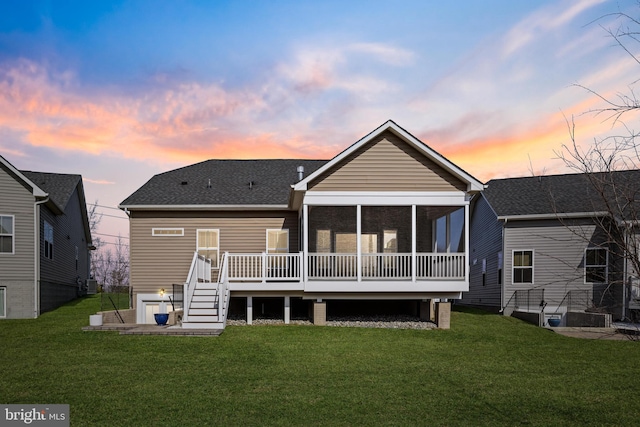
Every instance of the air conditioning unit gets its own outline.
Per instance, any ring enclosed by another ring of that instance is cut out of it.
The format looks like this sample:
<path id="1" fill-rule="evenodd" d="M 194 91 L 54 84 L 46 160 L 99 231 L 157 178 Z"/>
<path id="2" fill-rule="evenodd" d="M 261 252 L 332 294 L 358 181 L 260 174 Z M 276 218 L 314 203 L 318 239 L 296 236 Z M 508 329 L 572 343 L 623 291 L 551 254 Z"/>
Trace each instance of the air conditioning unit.
<path id="1" fill-rule="evenodd" d="M 87 282 L 87 288 L 88 286 L 87 293 L 89 295 L 93 295 L 97 293 L 97 281 L 94 279 L 88 279 Z"/>

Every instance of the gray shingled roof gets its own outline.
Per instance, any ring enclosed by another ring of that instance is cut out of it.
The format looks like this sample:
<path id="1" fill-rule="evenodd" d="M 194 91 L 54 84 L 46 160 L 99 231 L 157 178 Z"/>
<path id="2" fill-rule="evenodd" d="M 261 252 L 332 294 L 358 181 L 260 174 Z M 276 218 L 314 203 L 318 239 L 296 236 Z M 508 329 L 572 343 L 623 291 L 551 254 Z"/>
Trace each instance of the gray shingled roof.
<path id="1" fill-rule="evenodd" d="M 627 219 L 631 214 L 635 217 L 640 207 L 640 170 L 629 170 L 610 173 L 592 174 L 593 182 L 584 174 L 573 174 L 525 177 L 518 178 L 496 179 L 489 181 L 483 195 L 489 202 L 498 216 L 536 215 L 541 214 L 595 212 L 609 211 L 602 197 L 598 196 L 598 188 L 605 189 L 609 202 L 615 205 L 614 195 L 625 195 L 620 199 L 635 200 L 635 205 L 623 207 L 616 214 Z"/>
<path id="2" fill-rule="evenodd" d="M 82 179 L 81 175 L 73 174 L 48 173 L 28 171 L 19 171 L 26 177 L 45 192 L 49 194 L 50 199 L 63 213 L 70 198 L 78 184 Z"/>
<path id="3" fill-rule="evenodd" d="M 289 200 L 290 185 L 297 182 L 297 166 L 305 167 L 305 177 L 328 162 L 324 160 L 280 159 L 282 160 L 209 160 L 156 175 L 122 202 L 120 206 L 195 205 L 286 205 Z"/>

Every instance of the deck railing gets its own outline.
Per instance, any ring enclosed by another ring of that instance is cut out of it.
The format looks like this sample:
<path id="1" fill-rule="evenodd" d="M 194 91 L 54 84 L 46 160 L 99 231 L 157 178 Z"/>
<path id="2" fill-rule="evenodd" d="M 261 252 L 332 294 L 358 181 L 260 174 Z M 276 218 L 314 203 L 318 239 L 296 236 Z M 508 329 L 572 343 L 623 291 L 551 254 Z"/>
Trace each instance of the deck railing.
<path id="1" fill-rule="evenodd" d="M 302 277 L 301 272 L 301 253 L 271 254 L 261 253 L 263 254 L 229 254 L 227 261 L 227 276 L 229 281 L 258 281 L 262 282 L 271 281 L 301 281 Z"/>
<path id="2" fill-rule="evenodd" d="M 413 275 L 412 264 L 412 254 L 406 253 L 377 253 L 373 254 L 362 254 L 362 263 L 361 278 L 367 280 L 411 280 Z M 313 280 L 352 280 L 358 278 L 358 260 L 355 254 L 317 253 L 309 253 L 308 258 L 308 279 Z M 466 255 L 461 253 L 417 253 L 416 258 L 416 280 L 440 279 L 464 280 L 465 274 Z"/>

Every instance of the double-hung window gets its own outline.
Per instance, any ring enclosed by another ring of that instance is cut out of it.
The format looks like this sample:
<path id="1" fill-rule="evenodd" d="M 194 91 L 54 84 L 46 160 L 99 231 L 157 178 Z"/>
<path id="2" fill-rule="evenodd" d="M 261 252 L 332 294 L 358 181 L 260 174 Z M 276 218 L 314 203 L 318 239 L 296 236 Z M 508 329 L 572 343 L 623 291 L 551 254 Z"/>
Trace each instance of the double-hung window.
<path id="1" fill-rule="evenodd" d="M 603 248 L 587 248 L 585 251 L 585 262 L 584 264 L 585 268 L 584 272 L 585 276 L 585 283 L 607 283 L 608 267 L 608 262 L 607 249 Z"/>
<path id="2" fill-rule="evenodd" d="M 53 260 L 54 236 L 54 231 L 53 226 L 46 221 L 44 221 L 44 254 L 45 258 Z"/>
<path id="3" fill-rule="evenodd" d="M 0 215 L 0 253 L 10 254 L 14 253 L 14 216 L 10 215 Z"/>
<path id="4" fill-rule="evenodd" d="M 197 229 L 197 248 L 198 254 L 211 259 L 212 268 L 218 268 L 219 264 L 219 229 Z"/>
<path id="5" fill-rule="evenodd" d="M 289 229 L 267 229 L 267 245 L 266 249 L 267 253 L 274 254 L 284 254 L 289 252 Z"/>
<path id="6" fill-rule="evenodd" d="M 518 283 L 533 284 L 534 251 L 530 250 L 514 250 L 512 260 L 512 269 L 513 273 L 512 280 L 514 284 Z"/>

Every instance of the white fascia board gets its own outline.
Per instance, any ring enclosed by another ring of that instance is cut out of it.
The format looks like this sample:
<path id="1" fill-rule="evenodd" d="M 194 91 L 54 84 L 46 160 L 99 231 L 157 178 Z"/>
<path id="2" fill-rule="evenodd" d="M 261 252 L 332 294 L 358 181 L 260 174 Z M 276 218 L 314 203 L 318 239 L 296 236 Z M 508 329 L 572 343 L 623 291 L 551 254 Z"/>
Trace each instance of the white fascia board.
<path id="1" fill-rule="evenodd" d="M 48 196 L 48 193 L 45 192 L 35 184 L 31 181 L 18 170 L 9 162 L 0 155 L 0 163 L 4 164 L 9 170 L 15 174 L 25 183 L 32 188 L 32 194 L 36 197 L 44 198 Z"/>
<path id="2" fill-rule="evenodd" d="M 415 205 L 438 206 L 463 206 L 469 203 L 463 192 L 439 192 L 435 193 L 431 192 L 330 192 L 310 191 L 305 193 L 303 203 L 307 205 L 344 206 L 362 205 L 377 206 L 397 206 L 401 205 L 408 206 Z"/>
<path id="3" fill-rule="evenodd" d="M 583 218 L 603 217 L 608 215 L 608 213 L 603 211 L 601 212 L 586 212 L 564 213 L 535 214 L 521 215 L 509 215 L 497 216 L 498 220 L 503 221 L 533 220 L 540 219 L 560 219 Z"/>
<path id="4" fill-rule="evenodd" d="M 485 187 L 485 185 L 464 171 L 397 125 L 397 124 L 390 120 L 370 133 L 346 149 L 320 168 L 298 183 L 294 185 L 294 190 L 299 191 L 306 191 L 308 188 L 308 183 L 328 170 L 332 168 L 355 151 L 382 133 L 387 130 L 391 130 L 439 165 L 467 183 L 467 191 L 482 191 Z"/>
<path id="5" fill-rule="evenodd" d="M 139 210 L 208 210 L 206 211 L 214 210 L 226 211 L 243 210 L 287 210 L 289 209 L 288 205 L 284 204 L 282 205 L 119 205 L 118 208 L 126 211 Z"/>

